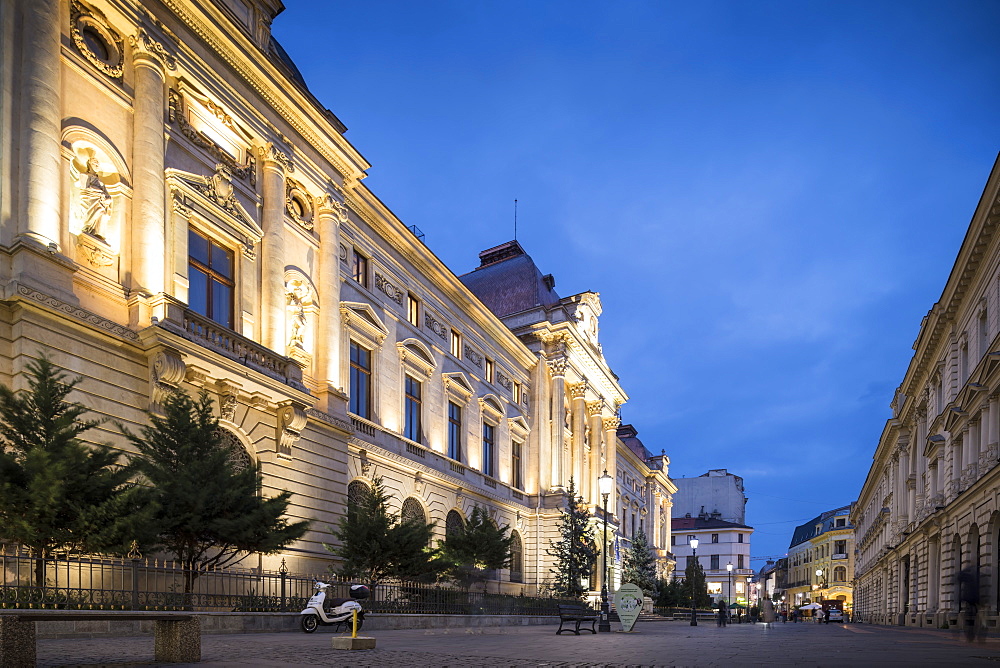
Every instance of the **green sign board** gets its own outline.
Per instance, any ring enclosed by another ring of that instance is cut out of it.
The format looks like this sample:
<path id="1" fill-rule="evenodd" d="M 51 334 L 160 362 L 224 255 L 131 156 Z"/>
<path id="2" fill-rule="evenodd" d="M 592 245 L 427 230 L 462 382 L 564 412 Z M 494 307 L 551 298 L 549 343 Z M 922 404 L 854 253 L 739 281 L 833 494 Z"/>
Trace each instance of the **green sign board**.
<path id="1" fill-rule="evenodd" d="M 643 592 L 637 585 L 628 583 L 622 585 L 616 593 L 614 603 L 622 624 L 623 631 L 627 632 L 631 631 L 642 610 L 643 604 Z"/>

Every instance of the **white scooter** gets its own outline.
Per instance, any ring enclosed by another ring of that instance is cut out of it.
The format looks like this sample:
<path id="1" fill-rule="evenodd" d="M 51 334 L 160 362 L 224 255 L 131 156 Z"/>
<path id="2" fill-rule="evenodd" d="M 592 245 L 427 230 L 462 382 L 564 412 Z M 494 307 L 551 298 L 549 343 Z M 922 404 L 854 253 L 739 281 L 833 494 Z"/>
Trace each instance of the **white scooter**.
<path id="1" fill-rule="evenodd" d="M 305 609 L 301 611 L 301 627 L 304 632 L 311 633 L 315 631 L 319 625 L 337 625 L 336 631 L 340 631 L 340 625 L 346 625 L 347 630 L 352 629 L 353 611 L 357 610 L 357 629 L 361 630 L 364 619 L 364 612 L 357 600 L 368 598 L 370 593 L 368 587 L 364 585 L 351 585 L 350 590 L 350 598 L 328 598 L 328 591 L 332 584 L 316 581 L 315 586 L 316 592 L 307 603 Z"/>

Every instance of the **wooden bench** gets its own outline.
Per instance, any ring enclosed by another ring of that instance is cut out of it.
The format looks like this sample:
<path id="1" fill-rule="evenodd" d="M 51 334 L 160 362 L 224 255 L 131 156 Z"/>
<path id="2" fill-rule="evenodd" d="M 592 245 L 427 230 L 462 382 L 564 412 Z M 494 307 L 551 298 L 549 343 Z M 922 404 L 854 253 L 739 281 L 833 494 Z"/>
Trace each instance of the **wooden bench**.
<path id="1" fill-rule="evenodd" d="M 568 605 L 558 604 L 560 620 L 560 626 L 556 633 L 560 635 L 563 631 L 572 632 L 576 635 L 580 635 L 581 623 L 591 622 L 591 629 L 584 628 L 583 630 L 590 630 L 593 634 L 597 633 L 595 626 L 599 617 L 599 613 L 581 605 Z M 574 628 L 568 628 L 564 629 L 563 625 L 568 622 L 574 623 Z"/>
<path id="2" fill-rule="evenodd" d="M 33 667 L 36 662 L 36 643 L 35 622 L 76 621 L 154 621 L 154 652 L 156 662 L 192 663 L 201 661 L 201 643 L 200 621 L 198 617 L 189 613 L 166 612 L 66 610 L 0 610 L 0 666 L 7 668 Z"/>

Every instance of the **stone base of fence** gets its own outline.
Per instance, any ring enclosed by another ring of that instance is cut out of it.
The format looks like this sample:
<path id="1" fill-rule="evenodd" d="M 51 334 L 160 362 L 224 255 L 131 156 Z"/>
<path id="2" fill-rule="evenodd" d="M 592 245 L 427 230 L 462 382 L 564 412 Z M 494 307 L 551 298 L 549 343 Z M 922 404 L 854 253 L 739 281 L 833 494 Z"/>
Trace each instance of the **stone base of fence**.
<path id="1" fill-rule="evenodd" d="M 550 624 L 557 624 L 560 618 L 551 616 L 503 615 L 436 615 L 369 613 L 365 617 L 364 632 L 397 629 L 470 628 Z M 202 634 L 227 634 L 285 632 L 300 631 L 298 613 L 190 613 L 200 619 Z M 38 625 L 36 631 L 38 638 L 94 638 L 153 635 L 154 621 L 79 621 L 75 622 L 48 622 Z M 317 632 L 333 633 L 334 626 L 321 626 Z"/>

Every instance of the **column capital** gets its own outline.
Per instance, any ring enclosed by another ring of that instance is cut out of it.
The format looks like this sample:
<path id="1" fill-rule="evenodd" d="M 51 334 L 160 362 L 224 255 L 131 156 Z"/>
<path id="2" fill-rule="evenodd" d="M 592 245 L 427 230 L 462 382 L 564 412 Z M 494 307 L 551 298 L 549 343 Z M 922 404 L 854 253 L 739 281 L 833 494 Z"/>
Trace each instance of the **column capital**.
<path id="1" fill-rule="evenodd" d="M 342 196 L 333 195 L 335 194 L 328 192 L 317 198 L 316 205 L 317 215 L 322 216 L 330 216 L 337 220 L 340 224 L 346 223 L 348 219 L 348 213 L 349 209 Z"/>
<path id="2" fill-rule="evenodd" d="M 545 360 L 550 372 L 554 378 L 560 378 L 564 377 L 568 366 L 568 360 L 564 355 Z"/>
<path id="3" fill-rule="evenodd" d="M 144 27 L 140 26 L 136 34 L 128 37 L 128 41 L 133 50 L 133 62 L 137 64 L 142 63 L 150 64 L 158 69 L 165 67 L 170 70 L 177 70 L 177 59 L 164 44 L 165 41 L 157 41 Z"/>
<path id="4" fill-rule="evenodd" d="M 294 166 L 289 156 L 277 146 L 270 142 L 258 148 L 258 154 L 265 166 L 269 166 L 273 168 L 276 164 L 283 172 L 294 173 Z"/>
<path id="5" fill-rule="evenodd" d="M 569 386 L 571 398 L 575 400 L 578 399 L 584 399 L 587 391 L 588 385 L 586 381 L 575 383 Z"/>
<path id="6" fill-rule="evenodd" d="M 604 405 L 603 401 L 598 400 L 598 401 L 587 402 L 587 409 L 589 417 L 598 417 L 602 415 L 604 409 Z"/>
<path id="7" fill-rule="evenodd" d="M 621 423 L 621 419 L 616 416 L 603 419 L 603 424 L 605 431 L 617 431 L 617 430 Z"/>

